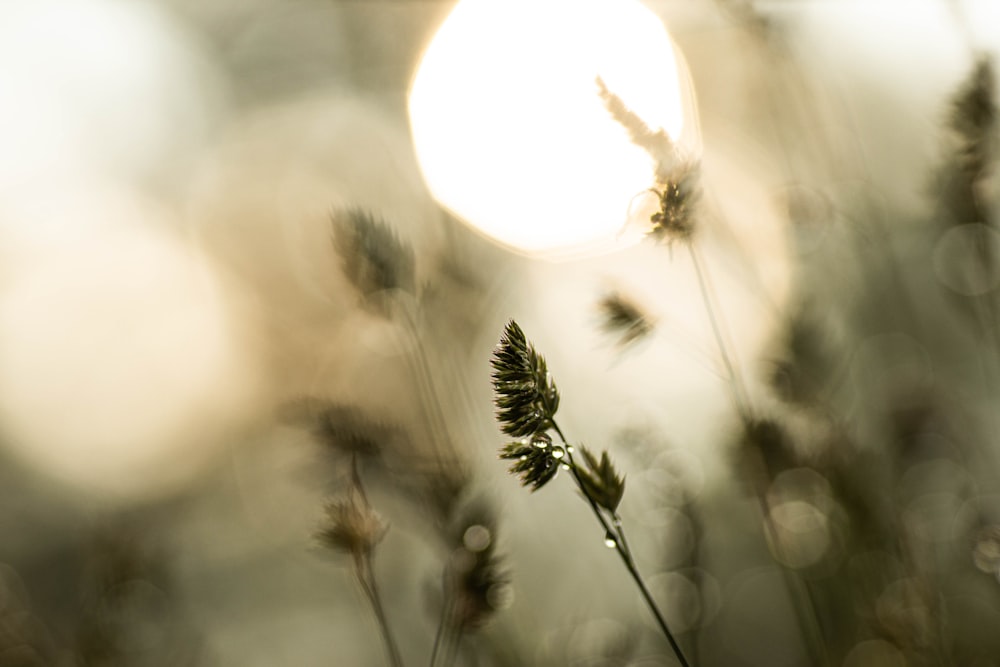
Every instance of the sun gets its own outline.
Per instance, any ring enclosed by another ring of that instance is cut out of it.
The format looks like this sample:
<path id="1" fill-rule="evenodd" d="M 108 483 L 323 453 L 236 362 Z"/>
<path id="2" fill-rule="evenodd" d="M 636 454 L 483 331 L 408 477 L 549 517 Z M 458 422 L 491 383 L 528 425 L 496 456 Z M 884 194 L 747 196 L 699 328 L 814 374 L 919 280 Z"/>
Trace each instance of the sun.
<path id="1" fill-rule="evenodd" d="M 628 0 L 461 0 L 444 22 L 423 55 L 410 90 L 409 111 L 414 147 L 427 185 L 438 202 L 490 238 L 514 250 L 556 259 L 610 250 L 632 240 L 621 235 L 631 200 L 652 185 L 652 161 L 647 153 L 630 142 L 623 128 L 609 115 L 599 95 L 599 78 L 651 127 L 664 129 L 675 141 L 691 145 L 697 142 L 697 123 L 687 71 L 662 21 L 639 2 Z"/>

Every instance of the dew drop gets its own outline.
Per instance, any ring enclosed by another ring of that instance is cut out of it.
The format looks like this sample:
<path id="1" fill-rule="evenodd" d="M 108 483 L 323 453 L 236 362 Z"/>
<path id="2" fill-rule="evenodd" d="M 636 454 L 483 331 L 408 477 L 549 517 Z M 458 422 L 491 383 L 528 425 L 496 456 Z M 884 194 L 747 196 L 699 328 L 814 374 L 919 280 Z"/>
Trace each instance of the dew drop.
<path id="1" fill-rule="evenodd" d="M 573 453 L 575 452 L 575 448 L 571 445 L 567 445 L 566 449 L 569 453 Z"/>
<path id="2" fill-rule="evenodd" d="M 489 529 L 484 526 L 476 524 L 468 527 L 463 536 L 463 543 L 466 549 L 474 553 L 481 552 L 487 548 L 492 541 L 492 537 Z"/>
<path id="3" fill-rule="evenodd" d="M 604 544 L 609 548 L 616 548 L 618 545 L 617 539 L 614 536 L 609 530 L 605 535 Z"/>
<path id="4" fill-rule="evenodd" d="M 553 458 L 558 459 L 562 459 L 565 454 L 565 450 L 561 447 L 554 447 L 552 454 Z"/>
<path id="5" fill-rule="evenodd" d="M 565 470 L 569 470 L 570 468 L 569 464 L 564 463 L 561 467 Z"/>

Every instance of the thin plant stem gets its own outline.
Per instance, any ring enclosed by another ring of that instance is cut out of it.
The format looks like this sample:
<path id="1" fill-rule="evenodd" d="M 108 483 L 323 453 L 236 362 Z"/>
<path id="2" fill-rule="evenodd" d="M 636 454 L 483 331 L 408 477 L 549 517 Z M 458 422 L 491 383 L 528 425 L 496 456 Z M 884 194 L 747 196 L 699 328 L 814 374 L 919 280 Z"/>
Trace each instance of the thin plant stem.
<path id="1" fill-rule="evenodd" d="M 391 632 L 378 589 L 374 572 L 374 557 L 372 551 L 368 550 L 361 554 L 355 553 L 355 571 L 360 584 L 367 597 L 375 615 L 382 639 L 393 667 L 402 667 L 403 665 L 398 648 Z M 351 474 L 354 487 L 365 505 L 370 505 L 361 481 L 356 455 L 352 460 Z"/>
<path id="2" fill-rule="evenodd" d="M 624 531 L 624 527 L 622 519 L 616 512 L 612 512 L 611 517 L 612 521 L 611 524 L 614 530 L 617 544 L 629 559 L 634 562 L 634 556 Z"/>
<path id="3" fill-rule="evenodd" d="M 401 308 L 404 314 L 405 329 L 410 338 L 415 350 L 413 358 L 408 355 L 412 372 L 420 390 L 422 403 L 432 433 L 432 446 L 439 463 L 443 465 L 445 461 L 438 439 L 433 434 L 440 434 L 448 444 L 452 442 L 449 423 L 443 414 L 428 355 L 419 331 L 419 324 L 415 313 L 408 303 L 402 303 Z M 441 588 L 446 598 L 442 601 L 442 609 L 431 653 L 430 667 L 435 667 L 439 655 L 442 651 L 445 665 L 450 664 L 453 653 L 451 646 L 457 644 L 461 631 L 448 633 L 449 625 L 448 620 L 454 609 L 454 593 L 449 591 L 447 565 Z"/>
<path id="4" fill-rule="evenodd" d="M 830 665 L 830 658 L 817 616 L 815 599 L 807 585 L 784 563 L 786 559 L 783 547 L 767 508 L 767 503 L 762 494 L 758 494 L 758 505 L 762 515 L 763 526 L 769 542 L 779 561 L 778 566 L 791 603 L 795 611 L 799 627 L 805 638 L 804 642 L 806 650 L 811 654 L 811 660 L 818 665 Z"/>
<path id="5" fill-rule="evenodd" d="M 447 620 L 454 608 L 454 596 L 449 596 L 449 601 L 442 606 L 442 610 L 431 654 L 430 667 L 434 667 L 437 663 L 439 652 L 442 656 L 445 667 L 454 663 L 462 635 L 461 626 L 451 633 L 447 632 L 448 624 Z"/>
<path id="6" fill-rule="evenodd" d="M 716 312 L 715 302 L 709 284 L 709 277 L 697 250 L 691 242 L 687 245 L 697 278 L 701 294 L 718 349 L 729 378 L 730 386 L 735 406 L 745 426 L 749 426 L 753 419 L 753 413 L 747 390 L 728 351 L 719 317 Z M 829 660 L 825 644 L 816 614 L 814 601 L 808 590 L 802 591 L 785 565 L 781 563 L 784 580 L 790 599 L 797 612 L 796 617 L 802 632 L 807 638 L 805 642 L 807 651 L 819 654 L 811 656 L 820 664 L 828 664 Z M 772 535 L 773 528 L 767 509 L 767 504 L 763 491 L 757 491 L 757 498 L 763 517 L 764 526 L 774 549 L 781 551 L 777 538 Z"/>
<path id="7" fill-rule="evenodd" d="M 693 243 L 686 243 L 694 267 L 699 287 L 719 353 L 727 373 L 734 402 L 737 409 L 744 421 L 748 421 L 752 416 L 748 394 L 728 351 L 708 284 L 707 272 Z"/>
<path id="8" fill-rule="evenodd" d="M 382 639 L 389 657 L 390 664 L 394 667 L 403 667 L 403 663 L 397 646 L 390 629 L 375 579 L 372 554 L 368 553 L 363 558 L 356 561 L 356 572 L 362 587 L 368 598 L 375 615 Z"/>
<path id="9" fill-rule="evenodd" d="M 410 361 L 410 368 L 419 388 L 424 409 L 432 434 L 431 438 L 435 456 L 442 465 L 445 461 L 441 446 L 434 434 L 440 434 L 449 445 L 453 442 L 449 422 L 444 416 L 427 351 L 419 331 L 419 324 L 416 313 L 409 303 L 402 303 L 400 308 L 404 315 L 405 330 L 411 339 L 416 353 L 412 356 L 406 355 Z M 442 606 L 442 610 L 431 653 L 430 667 L 435 667 L 440 653 L 446 666 L 454 662 L 461 636 L 461 627 L 449 633 L 448 619 L 454 612 L 455 597 L 447 583 L 448 575 L 446 567 L 442 589 L 445 596 Z"/>
<path id="10" fill-rule="evenodd" d="M 419 332 L 419 327 L 416 316 L 410 303 L 403 302 L 398 305 L 404 316 L 405 330 L 415 350 L 415 355 L 406 354 L 411 371 L 418 386 L 418 392 L 431 433 L 441 434 L 447 442 L 451 442 L 448 420 L 444 417 L 439 400 L 439 395 L 435 386 L 428 355 Z M 436 457 L 443 463 L 443 454 L 437 437 L 430 437 L 431 443 Z"/>
<path id="11" fill-rule="evenodd" d="M 593 498 L 587 493 L 586 488 L 581 479 L 573 458 L 572 449 L 559 426 L 552 420 L 552 426 L 566 447 L 566 453 L 570 470 L 579 489 L 587 500 L 595 516 L 605 530 L 605 534 L 613 537 L 615 541 L 614 547 L 632 577 L 647 605 L 683 667 L 691 667 L 678 643 L 671 632 L 662 614 L 637 567 L 629 549 L 620 525 L 612 527 Z"/>
<path id="12" fill-rule="evenodd" d="M 436 664 L 437 657 L 444 633 L 447 613 L 447 603 L 442 600 L 442 610 L 439 621 L 432 649 L 429 666 L 432 667 Z"/>
<path id="13" fill-rule="evenodd" d="M 463 633 L 461 624 L 452 634 L 451 640 L 450 644 L 446 647 L 444 667 L 449 667 L 454 664 L 457 657 Z"/>
<path id="14" fill-rule="evenodd" d="M 430 660 L 429 667 L 435 667 L 440 649 L 443 645 L 447 646 L 447 639 L 445 635 L 447 634 L 448 619 L 451 614 L 453 603 L 453 596 L 448 585 L 448 575 L 447 568 L 443 576 L 442 589 L 444 595 L 441 611 L 433 645 Z"/>

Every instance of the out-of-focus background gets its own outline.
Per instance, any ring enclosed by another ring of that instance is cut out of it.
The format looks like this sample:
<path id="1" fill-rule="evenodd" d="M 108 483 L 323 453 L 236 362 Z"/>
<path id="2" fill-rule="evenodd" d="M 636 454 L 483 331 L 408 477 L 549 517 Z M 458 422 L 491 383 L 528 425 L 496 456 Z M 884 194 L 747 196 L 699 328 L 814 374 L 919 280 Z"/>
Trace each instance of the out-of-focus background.
<path id="1" fill-rule="evenodd" d="M 711 281 L 703 293 L 685 243 L 646 243 L 554 262 L 495 245 L 433 200 L 414 153 L 406 99 L 421 55 L 456 3 L 445 0 L 4 0 L 0 5 L 0 665 L 387 665 L 377 618 L 357 576 L 357 555 L 317 538 L 332 518 L 325 507 L 359 492 L 389 527 L 372 558 L 386 616 L 405 665 L 429 664 L 441 620 L 462 626 L 437 664 L 627 666 L 671 665 L 671 652 L 567 474 L 530 494 L 495 456 L 505 441 L 494 420 L 489 358 L 506 322 L 515 317 L 543 355 L 562 394 L 559 423 L 572 441 L 608 451 L 627 481 L 621 510 L 641 569 L 693 665 L 998 666 L 1000 609 L 1000 322 L 996 94 L 1000 7 L 990 0 L 648 0 L 642 4 L 664 22 L 688 66 L 697 115 L 701 194 L 693 240 Z M 467 168 L 508 211 L 521 205 L 510 180 L 533 160 Z M 706 294 L 753 407 L 753 423 L 740 420 L 705 306 Z M 584 196 L 553 173 L 552 206 Z M 531 3 L 509 2 L 509 9 L 532 21 Z"/>

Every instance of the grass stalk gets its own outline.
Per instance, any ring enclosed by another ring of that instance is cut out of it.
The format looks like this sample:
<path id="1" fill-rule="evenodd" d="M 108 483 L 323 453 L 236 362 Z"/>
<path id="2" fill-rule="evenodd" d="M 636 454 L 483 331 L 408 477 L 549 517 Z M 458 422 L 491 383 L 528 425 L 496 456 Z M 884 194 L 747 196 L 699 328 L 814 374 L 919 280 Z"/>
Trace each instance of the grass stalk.
<path id="1" fill-rule="evenodd" d="M 717 314 L 713 292 L 709 286 L 709 279 L 707 271 L 693 242 L 686 243 L 696 275 L 699 288 L 716 344 L 727 375 L 734 403 L 742 419 L 746 422 L 753 418 L 747 389 L 729 352 L 723 334 L 719 316 Z"/>
<path id="2" fill-rule="evenodd" d="M 595 516 L 605 531 L 605 536 L 611 536 L 615 543 L 613 547 L 633 579 L 662 632 L 670 644 L 682 667 L 691 667 L 668 625 L 636 565 L 619 518 L 615 514 L 615 519 L 611 524 L 596 502 L 586 490 L 586 486 L 581 479 L 574 460 L 572 449 L 560 427 L 553 421 L 552 426 L 565 446 L 568 466 L 577 486 L 588 502 Z"/>
<path id="3" fill-rule="evenodd" d="M 405 356 L 411 373 L 416 384 L 425 419 L 432 435 L 429 439 L 438 462 L 443 464 L 445 455 L 436 434 L 447 442 L 452 442 L 448 421 L 443 414 L 431 366 L 414 310 L 409 303 L 400 303 L 400 309 L 403 313 L 404 330 L 413 348 L 413 354 L 407 350 Z"/>
<path id="4" fill-rule="evenodd" d="M 448 594 L 446 583 L 443 587 L 445 594 L 445 599 L 442 600 L 442 607 L 431 653 L 429 667 L 435 667 L 440 649 L 442 645 L 447 643 L 445 637 L 447 630 L 447 620 L 450 614 L 452 600 L 452 596 Z"/>
<path id="5" fill-rule="evenodd" d="M 747 389 L 728 349 L 707 269 L 693 243 L 686 243 L 695 271 L 700 291 L 716 344 L 725 369 L 736 409 L 745 427 L 750 425 L 755 417 Z M 779 563 L 791 603 L 796 609 L 801 633 L 807 638 L 804 642 L 815 665 L 829 665 L 828 651 L 819 624 L 812 596 L 801 588 L 800 583 L 783 563 Z M 764 525 L 773 549 L 782 551 L 769 515 L 764 489 L 757 489 L 756 494 Z"/>
<path id="6" fill-rule="evenodd" d="M 360 584 L 367 597 L 375 615 L 383 643 L 389 659 L 389 664 L 393 667 L 403 667 L 403 662 L 395 640 L 391 631 L 374 575 L 373 556 L 369 553 L 356 560 L 356 573 Z"/>

